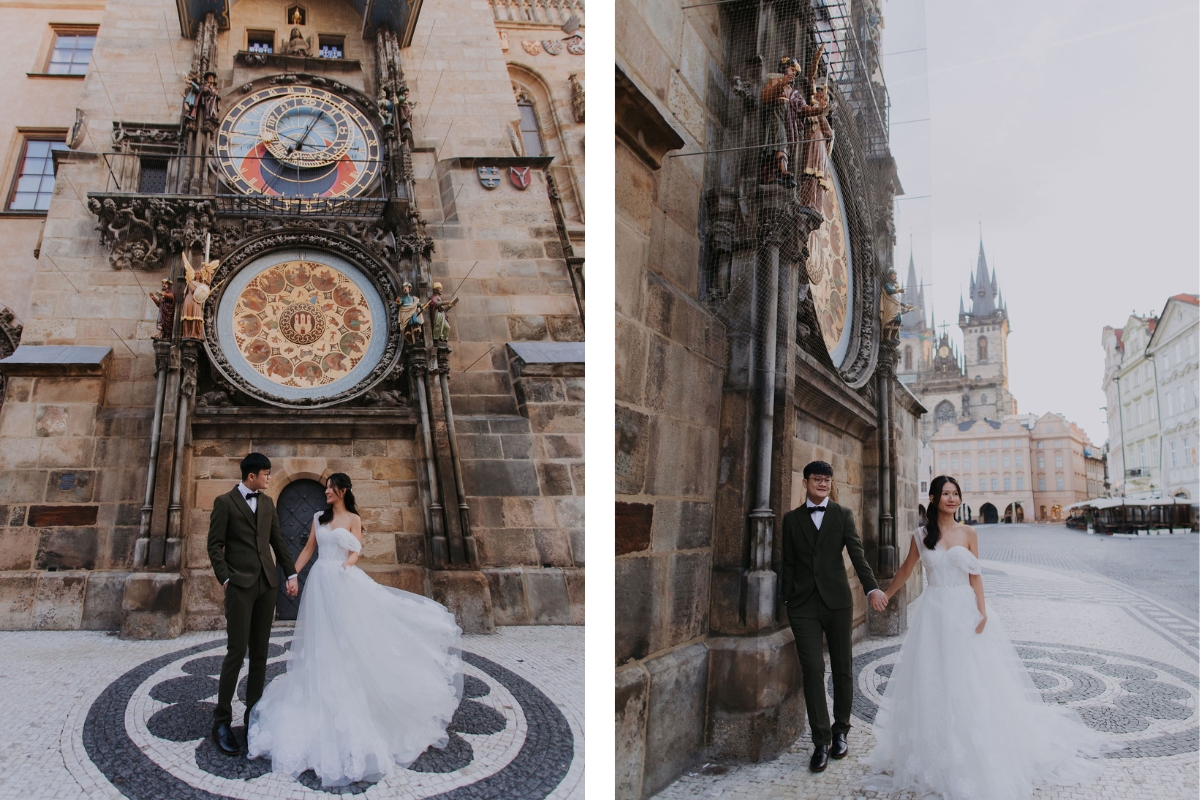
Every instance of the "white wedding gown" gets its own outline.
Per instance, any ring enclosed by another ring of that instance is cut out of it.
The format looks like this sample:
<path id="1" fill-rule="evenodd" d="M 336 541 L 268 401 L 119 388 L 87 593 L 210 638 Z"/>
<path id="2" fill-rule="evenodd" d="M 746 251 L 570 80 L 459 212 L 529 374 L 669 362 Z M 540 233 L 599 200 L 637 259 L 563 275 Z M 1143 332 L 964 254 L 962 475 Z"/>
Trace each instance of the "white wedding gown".
<path id="1" fill-rule="evenodd" d="M 951 800 L 1015 800 L 1029 798 L 1035 786 L 1042 784 L 1072 785 L 1094 779 L 1101 773 L 1100 763 L 1085 759 L 1119 747 L 1105 735 L 1087 728 L 1074 711 L 1044 703 L 996 613 L 990 610 L 983 633 L 974 633 L 981 618 L 968 576 L 982 573 L 978 559 L 964 546 L 925 548 L 923 527 L 913 535 L 925 572 L 925 587 L 913 610 L 910 626 L 894 665 L 873 728 L 878 743 L 864 761 L 870 769 L 863 788 L 884 792 L 914 791 L 919 796 L 931 795 Z"/>
<path id="2" fill-rule="evenodd" d="M 347 529 L 316 525 L 318 556 L 307 576 L 285 673 L 270 682 L 251 712 L 248 733 L 248 756 L 269 756 L 273 771 L 297 777 L 308 769 L 314 770 L 324 786 L 341 786 L 360 780 L 376 781 L 416 760 L 429 746 L 445 746 L 448 740 L 447 728 L 462 696 L 460 630 L 452 614 L 438 603 L 416 594 L 381 586 L 358 567 L 341 567 L 350 552 L 361 552 L 361 544 Z"/>

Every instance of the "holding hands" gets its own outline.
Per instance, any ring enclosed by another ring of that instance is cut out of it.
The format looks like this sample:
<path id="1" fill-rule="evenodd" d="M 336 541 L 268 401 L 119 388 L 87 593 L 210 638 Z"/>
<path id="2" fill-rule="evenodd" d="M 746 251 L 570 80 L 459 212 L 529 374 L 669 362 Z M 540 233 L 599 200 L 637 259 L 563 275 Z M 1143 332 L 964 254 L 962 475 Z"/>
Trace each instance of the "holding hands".
<path id="1" fill-rule="evenodd" d="M 287 579 L 285 592 L 290 597 L 294 597 L 298 595 L 298 577 L 294 576 Z"/>
<path id="2" fill-rule="evenodd" d="M 868 597 L 869 603 L 872 609 L 877 612 L 881 612 L 885 610 L 890 602 L 890 598 L 881 590 L 876 589 L 871 591 Z"/>

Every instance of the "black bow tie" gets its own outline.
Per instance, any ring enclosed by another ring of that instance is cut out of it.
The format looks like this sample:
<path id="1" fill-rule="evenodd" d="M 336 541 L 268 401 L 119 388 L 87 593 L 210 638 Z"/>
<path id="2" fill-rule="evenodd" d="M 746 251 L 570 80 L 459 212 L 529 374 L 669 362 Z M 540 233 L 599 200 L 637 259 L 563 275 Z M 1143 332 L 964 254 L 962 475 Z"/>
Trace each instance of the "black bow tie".
<path id="1" fill-rule="evenodd" d="M 811 506 L 806 504 L 806 508 L 808 509 L 809 513 L 822 513 L 826 510 L 824 506 Z"/>
<path id="2" fill-rule="evenodd" d="M 246 500 L 255 499 L 259 496 L 259 492 L 252 492 L 245 495 Z"/>

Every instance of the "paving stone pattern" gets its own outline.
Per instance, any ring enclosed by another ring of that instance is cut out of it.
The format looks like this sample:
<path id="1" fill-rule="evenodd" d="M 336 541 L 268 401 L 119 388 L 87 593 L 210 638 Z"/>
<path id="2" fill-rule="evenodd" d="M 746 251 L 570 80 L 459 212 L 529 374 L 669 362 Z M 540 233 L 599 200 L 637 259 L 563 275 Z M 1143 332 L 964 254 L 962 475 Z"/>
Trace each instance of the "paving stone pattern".
<path id="1" fill-rule="evenodd" d="M 1178 588 L 1191 575 L 1194 610 L 1197 566 L 1196 537 L 1162 537 L 1149 548 L 1138 549 L 1150 541 L 1097 542 L 1101 538 L 1048 526 L 988 526 L 979 528 L 985 590 L 991 615 L 998 613 L 1044 699 L 1076 710 L 1091 728 L 1108 732 L 1126 748 L 1106 755 L 1100 780 L 1088 786 L 1038 788 L 1033 797 L 1048 800 L 1193 800 L 1200 792 L 1197 758 L 1200 746 L 1198 665 L 1195 648 L 1197 621 Z M 901 637 L 862 640 L 855 648 L 854 663 L 856 678 L 849 757 L 814 775 L 806 769 L 811 750 L 807 729 L 798 742 L 776 760 L 755 764 L 702 763 L 659 794 L 658 798 L 777 798 L 825 800 L 886 797 L 909 800 L 912 794 L 886 795 L 859 789 L 867 768 L 858 761 L 875 745 L 871 726 L 902 641 Z M 1152 565 L 1161 561 L 1165 578 L 1159 585 L 1151 579 Z"/>
<path id="2" fill-rule="evenodd" d="M 383 780 L 324 790 L 314 772 L 305 772 L 297 781 L 270 773 L 269 761 L 222 756 L 208 738 L 224 639 L 220 634 L 193 634 L 168 642 L 126 642 L 98 633 L 0 633 L 0 648 L 13 655 L 0 668 L 0 679 L 14 694 L 14 702 L 0 709 L 0 798 L 106 798 L 206 800 L 213 798 L 322 798 L 337 793 L 372 798 L 441 798 L 463 800 L 582 797 L 583 631 L 575 627 L 501 628 L 496 636 L 464 636 L 464 697 L 452 721 L 447 747 L 431 748 L 412 765 Z M 283 672 L 291 629 L 281 628 L 274 633 L 268 661 L 268 680 Z M 234 720 L 239 723 L 244 711 L 244 679 L 234 704 Z M 244 742 L 244 728 L 238 723 L 233 731 Z"/>

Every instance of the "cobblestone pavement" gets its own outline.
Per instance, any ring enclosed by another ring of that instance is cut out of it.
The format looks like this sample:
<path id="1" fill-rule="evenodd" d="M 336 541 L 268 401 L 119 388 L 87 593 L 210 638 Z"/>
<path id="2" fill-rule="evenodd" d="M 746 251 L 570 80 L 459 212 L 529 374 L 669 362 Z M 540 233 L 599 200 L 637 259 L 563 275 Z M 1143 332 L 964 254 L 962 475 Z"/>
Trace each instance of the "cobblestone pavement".
<path id="1" fill-rule="evenodd" d="M 1196 535 L 1112 540 L 1054 526 L 978 527 L 989 613 L 1000 615 L 1045 699 L 1075 707 L 1089 726 L 1112 733 L 1127 746 L 1104 760 L 1103 777 L 1089 786 L 1041 788 L 1033 796 L 1043 800 L 1194 800 L 1200 792 L 1197 763 L 1200 729 L 1197 725 L 1198 669 L 1195 613 L 1188 614 L 1187 577 L 1190 573 L 1190 609 L 1196 609 L 1197 539 Z M 886 797 L 909 800 L 913 794 L 886 795 L 859 789 L 867 768 L 858 762 L 874 745 L 871 724 L 902 638 L 868 638 L 854 647 L 856 682 L 849 757 L 814 775 L 806 767 L 812 749 L 807 734 L 775 761 L 740 765 L 706 764 L 685 775 L 657 796 L 663 800 L 681 798 L 780 798 L 812 800 Z M 1159 564 L 1164 580 L 1154 583 L 1154 564 Z"/>
<path id="2" fill-rule="evenodd" d="M 430 749 L 413 765 L 376 784 L 364 782 L 326 792 L 311 771 L 296 781 L 269 773 L 269 762 L 222 757 L 208 739 L 224 640 L 223 633 L 192 633 L 171 641 L 133 642 L 93 632 L 0 632 L 0 681 L 6 699 L 0 706 L 0 798 L 13 800 L 96 798 L 193 800 L 290 798 L 324 798 L 337 793 L 373 798 L 497 799 L 583 798 L 583 629 L 575 627 L 505 627 L 492 636 L 464 636 L 464 699 L 450 727 L 450 741 L 444 749 Z M 273 635 L 267 680 L 282 672 L 292 629 L 278 626 Z M 245 684 L 244 669 L 233 719 L 242 719 Z"/>

